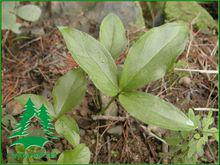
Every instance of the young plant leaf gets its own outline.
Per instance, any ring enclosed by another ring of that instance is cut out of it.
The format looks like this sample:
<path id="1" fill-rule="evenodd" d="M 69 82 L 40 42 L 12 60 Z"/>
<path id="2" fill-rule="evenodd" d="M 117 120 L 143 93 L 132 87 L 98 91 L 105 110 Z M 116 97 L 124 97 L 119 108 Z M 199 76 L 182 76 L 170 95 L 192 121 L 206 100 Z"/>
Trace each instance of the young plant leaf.
<path id="1" fill-rule="evenodd" d="M 194 128 L 193 122 L 185 116 L 186 115 L 177 108 L 171 104 L 153 95 L 141 92 L 127 92 L 119 95 L 119 100 L 122 105 L 129 114 L 147 124 L 150 124 L 158 126 L 164 128 L 177 131 L 181 130 L 186 131 L 193 130 Z"/>
<path id="2" fill-rule="evenodd" d="M 68 141 L 70 143 L 74 146 L 77 146 L 78 145 L 80 141 L 79 130 L 78 126 L 75 120 L 69 116 L 68 116 L 62 115 L 64 116 L 59 117 L 57 121 L 55 122 L 55 126 L 56 132 L 65 137 Z"/>
<path id="3" fill-rule="evenodd" d="M 212 118 L 212 113 L 214 113 L 210 110 L 206 118 L 205 116 L 202 120 L 202 125 L 203 129 L 208 130 L 209 127 L 213 124 L 214 120 L 213 116 Z"/>
<path id="4" fill-rule="evenodd" d="M 33 22 L 38 20 L 41 14 L 41 10 L 38 6 L 29 4 L 27 5 L 22 6 L 17 9 L 17 15 L 21 18 L 27 21 Z"/>
<path id="5" fill-rule="evenodd" d="M 52 105 L 45 97 L 39 95 L 31 94 L 24 94 L 22 95 L 21 95 L 17 97 L 15 97 L 15 100 L 21 104 L 22 106 L 26 106 L 25 105 L 29 98 L 31 98 L 31 99 L 34 104 L 37 110 L 38 109 L 42 106 L 43 103 L 46 108 L 47 108 L 48 112 L 51 116 L 53 118 L 55 117 L 55 113 Z"/>
<path id="6" fill-rule="evenodd" d="M 86 144 L 81 144 L 77 145 L 73 150 L 64 151 L 59 157 L 57 163 L 60 164 L 88 164 L 90 160 L 90 152 L 89 148 L 84 145 Z"/>
<path id="7" fill-rule="evenodd" d="M 188 117 L 194 124 L 195 128 L 201 127 L 200 126 L 200 118 L 202 118 L 198 115 L 195 115 L 193 110 L 191 109 L 189 109 L 188 112 Z"/>
<path id="8" fill-rule="evenodd" d="M 193 139 L 191 140 L 190 140 L 188 145 L 189 147 L 189 148 L 187 155 L 188 159 L 189 158 L 193 157 L 196 152 L 196 150 L 197 146 L 196 148 L 198 140 Z"/>
<path id="9" fill-rule="evenodd" d="M 84 96 L 86 89 L 86 81 L 85 74 L 82 69 L 78 68 L 79 69 L 75 69 L 68 72 L 66 74 L 59 78 L 54 87 L 52 92 L 54 107 L 55 112 L 57 117 L 58 117 L 67 112 L 72 110 L 75 106 L 79 104 Z"/>
<path id="10" fill-rule="evenodd" d="M 203 149 L 206 142 L 205 142 L 203 138 L 200 138 L 197 142 L 196 146 L 196 150 L 198 155 L 201 156 L 204 154 L 204 149 Z"/>
<path id="11" fill-rule="evenodd" d="M 95 39 L 89 35 L 85 33 L 78 31 L 78 30 L 66 27 L 59 27 L 59 29 L 63 36 L 67 46 L 73 57 L 83 70 L 88 74 L 90 78 L 99 90 L 100 90 L 107 95 L 112 96 L 118 95 L 117 94 L 119 90 L 117 79 L 117 68 L 115 64 L 113 59 L 107 49 Z"/>
<path id="12" fill-rule="evenodd" d="M 4 2 L 2 7 L 3 11 L 2 18 L 2 29 L 7 29 L 11 30 L 15 33 L 19 34 L 21 31 L 18 29 L 22 26 L 21 25 L 20 23 L 16 23 L 16 15 L 14 14 L 15 6 L 15 2 Z"/>
<path id="13" fill-rule="evenodd" d="M 154 28 L 149 31 L 140 38 L 131 48 L 125 61 L 124 67 L 122 73 L 119 84 L 120 88 L 124 91 L 130 91 L 137 88 L 141 87 L 146 84 L 152 81 L 162 78 L 167 70 L 171 67 L 178 55 L 182 53 L 185 47 L 187 39 L 188 33 L 188 28 L 185 24 L 179 23 L 169 23 L 162 26 Z"/>
<path id="14" fill-rule="evenodd" d="M 117 59 L 119 56 L 125 49 L 128 43 L 127 39 L 126 38 L 125 28 L 124 28 L 123 24 L 118 16 L 112 13 L 110 14 L 108 14 L 103 20 L 100 26 L 100 30 L 99 37 L 100 41 L 109 51 L 114 59 Z"/>

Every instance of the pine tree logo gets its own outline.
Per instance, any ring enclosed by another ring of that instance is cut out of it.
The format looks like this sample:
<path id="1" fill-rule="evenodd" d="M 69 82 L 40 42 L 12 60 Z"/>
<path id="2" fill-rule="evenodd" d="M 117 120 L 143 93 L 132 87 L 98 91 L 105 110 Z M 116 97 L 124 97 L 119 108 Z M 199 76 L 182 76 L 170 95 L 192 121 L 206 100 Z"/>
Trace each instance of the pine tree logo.
<path id="1" fill-rule="evenodd" d="M 32 146 L 37 146 L 43 148 L 46 143 L 51 142 L 47 139 L 57 139 L 57 137 L 53 134 L 52 130 L 54 130 L 54 127 L 52 123 L 51 124 L 51 119 L 47 111 L 46 107 L 42 104 L 42 105 L 39 110 L 36 109 L 34 104 L 33 103 L 30 98 L 29 98 L 24 108 L 23 113 L 20 118 L 20 120 L 13 132 L 9 138 L 9 139 L 18 137 L 18 140 L 14 141 L 11 145 L 12 146 L 19 144 L 23 144 L 24 148 L 26 149 Z M 42 129 L 43 129 L 45 136 L 46 137 L 32 136 L 31 136 L 29 131 L 28 129 L 31 123 L 31 121 L 35 116 L 38 120 Z"/>

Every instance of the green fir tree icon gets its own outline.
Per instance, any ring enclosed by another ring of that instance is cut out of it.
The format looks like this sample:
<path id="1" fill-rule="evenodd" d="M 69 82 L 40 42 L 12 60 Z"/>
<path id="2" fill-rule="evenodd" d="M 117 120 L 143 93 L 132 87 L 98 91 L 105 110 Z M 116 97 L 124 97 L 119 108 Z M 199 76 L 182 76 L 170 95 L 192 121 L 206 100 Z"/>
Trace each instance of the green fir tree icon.
<path id="1" fill-rule="evenodd" d="M 55 129 L 52 123 L 51 124 L 51 119 L 49 115 L 45 106 L 43 104 L 38 111 L 38 115 L 37 113 L 39 121 L 45 133 L 45 134 L 48 138 L 57 139 L 57 137 L 52 135 L 54 134 L 52 133 L 54 132 L 50 131 Z"/>
<path id="2" fill-rule="evenodd" d="M 27 132 L 28 127 L 30 124 L 31 119 L 36 115 L 36 109 L 32 101 L 30 100 L 32 99 L 28 99 L 28 100 L 25 106 L 23 115 L 19 118 L 21 118 L 19 123 L 17 125 L 14 131 L 16 131 L 10 136 L 8 137 L 11 138 L 22 136 L 26 136 L 30 133 Z"/>
<path id="3" fill-rule="evenodd" d="M 9 139 L 18 137 L 19 139 L 12 143 L 11 146 L 13 146 L 19 144 L 23 144 L 25 148 L 26 149 L 32 146 L 37 146 L 43 148 L 46 143 L 51 142 L 47 139 L 50 138 L 57 139 L 57 137 L 52 134 L 54 133 L 50 130 L 54 130 L 54 127 L 51 122 L 51 119 L 47 111 L 46 107 L 42 104 L 41 108 L 37 111 L 37 110 L 34 105 L 30 98 L 29 98 L 24 108 L 23 113 L 20 118 L 20 120 L 13 132 L 11 136 L 9 136 Z M 30 134 L 29 130 L 28 132 L 28 128 L 30 125 L 31 119 L 33 118 L 36 117 L 39 121 L 40 124 L 45 133 L 45 137 L 31 136 L 29 136 Z"/>

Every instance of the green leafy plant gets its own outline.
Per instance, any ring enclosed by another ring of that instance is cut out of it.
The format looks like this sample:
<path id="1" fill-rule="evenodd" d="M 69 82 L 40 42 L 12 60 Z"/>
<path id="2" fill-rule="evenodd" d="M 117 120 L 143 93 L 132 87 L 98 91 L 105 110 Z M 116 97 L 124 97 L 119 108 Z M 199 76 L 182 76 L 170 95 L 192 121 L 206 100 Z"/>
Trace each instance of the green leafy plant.
<path id="1" fill-rule="evenodd" d="M 21 6 L 20 7 L 19 3 L 13 2 L 3 2 L 3 8 L 2 21 L 3 19 L 2 25 L 2 29 L 7 29 L 12 31 L 15 33 L 19 33 L 21 32 L 19 28 L 22 26 L 20 23 L 16 22 L 16 16 L 17 16 L 27 21 L 34 22 L 38 20 L 41 14 L 41 10 L 38 6 L 30 4 Z"/>
<path id="2" fill-rule="evenodd" d="M 163 100 L 158 97 L 151 94 L 136 91 L 136 89 L 144 86 L 148 83 L 162 78 L 169 69 L 171 69 L 176 59 L 183 51 L 187 42 L 188 34 L 188 27 L 182 23 L 169 23 L 159 27 L 151 29 L 130 47 L 126 60 L 122 69 L 118 69 L 114 61 L 120 56 L 129 45 L 126 36 L 124 27 L 120 19 L 115 14 L 109 14 L 103 21 L 100 28 L 100 41 L 97 40 L 85 33 L 78 30 L 66 27 L 58 27 L 63 36 L 67 46 L 73 57 L 81 68 L 70 71 L 58 80 L 52 92 L 53 100 L 52 104 L 48 100 L 41 96 L 30 94 L 21 95 L 15 99 L 24 105 L 28 98 L 32 99 L 35 106 L 39 109 L 41 104 L 44 104 L 51 116 L 55 122 L 55 129 L 60 135 L 65 137 L 74 148 L 73 150 L 65 151 L 59 156 L 58 163 L 88 163 L 90 158 L 90 153 L 88 148 L 83 144 L 79 144 L 79 129 L 74 119 L 65 114 L 80 103 L 86 91 L 86 72 L 96 87 L 104 94 L 113 97 L 99 113 L 102 114 L 107 110 L 111 103 L 118 99 L 121 104 L 130 115 L 147 124 L 150 124 L 176 131 L 190 131 L 195 129 L 193 122 L 182 112 L 176 107 L 170 103 Z"/>
<path id="3" fill-rule="evenodd" d="M 51 103 L 45 98 L 43 96 L 31 94 L 24 94 L 17 97 L 14 99 L 17 101 L 23 106 L 30 97 L 37 109 L 39 109 L 39 115 L 42 116 L 43 114 L 42 120 L 40 120 L 40 124 L 49 117 L 44 114 L 44 108 L 46 108 L 51 116 L 55 122 L 55 128 L 56 132 L 68 140 L 68 141 L 75 149 L 62 152 L 58 159 L 57 163 L 62 164 L 64 163 L 83 164 L 89 163 L 90 159 L 90 153 L 89 148 L 84 145 L 86 144 L 80 144 L 79 128 L 75 120 L 69 116 L 64 114 L 69 111 L 73 108 L 80 103 L 86 91 L 86 80 L 84 72 L 80 68 L 69 71 L 66 74 L 59 78 L 54 87 L 52 92 L 53 100 L 53 104 Z M 49 135 L 48 129 L 49 125 L 44 125 L 44 129 Z M 43 103 L 45 107 L 40 107 Z M 22 161 L 27 161 L 26 159 Z"/>
<path id="4" fill-rule="evenodd" d="M 113 58 L 113 59 L 117 59 L 119 56 L 125 49 L 128 43 L 126 36 L 125 30 L 123 24 L 120 19 L 116 15 L 112 14 L 110 14 L 104 18 L 100 27 L 100 41 L 109 51 Z"/>
<path id="5" fill-rule="evenodd" d="M 181 163 L 179 162 L 186 163 L 195 163 L 200 161 L 198 159 L 202 157 L 204 153 L 204 149 L 205 145 L 208 145 L 208 141 L 210 138 L 214 139 L 218 142 L 218 133 L 219 133 L 217 128 L 213 127 L 214 118 L 212 117 L 212 113 L 211 108 L 207 116 L 202 117 L 202 115 L 198 114 L 199 115 L 195 115 L 193 110 L 189 109 L 188 113 L 188 117 L 192 120 L 195 126 L 195 130 L 187 132 L 181 131 L 183 132 L 173 132 L 170 136 L 165 139 L 166 141 L 170 146 L 170 152 L 169 154 L 173 163 Z"/>
<path id="6" fill-rule="evenodd" d="M 183 51 L 187 41 L 188 33 L 188 29 L 186 25 L 182 23 L 169 23 L 159 27 L 151 29 L 147 32 L 135 43 L 131 47 L 129 51 L 122 70 L 118 69 L 114 61 L 124 49 L 128 42 L 125 36 L 125 30 L 122 23 L 118 17 L 113 14 L 109 14 L 103 21 L 100 28 L 100 42 L 89 35 L 76 29 L 65 27 L 58 27 L 62 34 L 68 48 L 71 53 L 73 58 L 88 75 L 98 89 L 105 94 L 112 97 L 107 107 L 103 108 L 100 113 L 103 113 L 115 99 L 119 98 L 119 101 L 129 114 L 147 124 L 152 124 L 161 127 L 173 130 L 193 130 L 194 128 L 193 122 L 183 113 L 177 108 L 171 104 L 157 97 L 147 93 L 134 91 L 138 88 L 142 87 L 148 83 L 162 78 L 165 74 L 172 66 L 176 59 Z"/>

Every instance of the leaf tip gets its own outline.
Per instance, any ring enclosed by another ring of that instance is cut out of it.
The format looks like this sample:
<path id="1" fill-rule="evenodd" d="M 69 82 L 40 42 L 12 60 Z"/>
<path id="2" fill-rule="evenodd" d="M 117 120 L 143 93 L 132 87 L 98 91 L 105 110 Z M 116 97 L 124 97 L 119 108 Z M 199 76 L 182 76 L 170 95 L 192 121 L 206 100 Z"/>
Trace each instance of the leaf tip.
<path id="1" fill-rule="evenodd" d="M 58 29 L 61 33 L 69 29 L 67 26 L 57 26 Z"/>
<path id="2" fill-rule="evenodd" d="M 107 14 L 107 16 L 111 16 L 116 17 L 114 16 L 119 17 L 117 15 L 111 12 Z"/>
<path id="3" fill-rule="evenodd" d="M 112 12 L 111 12 L 107 14 L 104 19 L 108 19 L 119 20 L 121 21 L 120 17 L 116 14 Z"/>
<path id="4" fill-rule="evenodd" d="M 194 128 L 195 126 L 193 122 L 189 119 L 189 120 L 186 121 L 186 124 L 191 127 Z"/>

